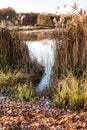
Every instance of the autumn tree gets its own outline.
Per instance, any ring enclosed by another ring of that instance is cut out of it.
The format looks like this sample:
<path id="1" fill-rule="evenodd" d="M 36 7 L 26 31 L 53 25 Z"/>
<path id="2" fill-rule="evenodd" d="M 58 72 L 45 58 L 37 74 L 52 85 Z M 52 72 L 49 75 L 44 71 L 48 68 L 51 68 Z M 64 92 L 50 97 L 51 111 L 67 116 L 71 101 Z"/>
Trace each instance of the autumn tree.
<path id="1" fill-rule="evenodd" d="M 53 26 L 53 24 L 51 20 L 49 15 L 39 14 L 37 20 L 37 25 L 38 25 L 45 26 L 43 25 L 48 26 Z"/>
<path id="2" fill-rule="evenodd" d="M 34 26 L 37 22 L 38 13 L 34 13 L 30 12 L 32 13 L 23 13 L 20 15 L 25 16 L 23 20 L 22 25 L 29 25 Z M 18 13 L 18 15 L 19 15 L 19 14 Z"/>
<path id="3" fill-rule="evenodd" d="M 13 21 L 11 20 L 15 19 L 16 15 L 16 12 L 13 8 L 9 7 L 8 8 L 4 8 L 0 9 L 0 20 L 4 20 L 2 19 L 7 20 Z"/>

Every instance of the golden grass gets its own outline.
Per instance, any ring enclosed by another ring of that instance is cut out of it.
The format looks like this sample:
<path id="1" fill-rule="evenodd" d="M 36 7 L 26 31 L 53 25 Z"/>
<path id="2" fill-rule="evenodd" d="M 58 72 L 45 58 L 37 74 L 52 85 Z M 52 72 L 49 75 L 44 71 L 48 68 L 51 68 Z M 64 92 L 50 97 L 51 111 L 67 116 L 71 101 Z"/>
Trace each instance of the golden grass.
<path id="1" fill-rule="evenodd" d="M 74 109 L 79 108 L 84 108 L 84 107 L 87 102 L 87 95 L 86 97 L 87 93 L 87 77 L 82 77 L 81 79 L 77 79 L 73 74 L 72 72 L 68 72 L 68 74 L 65 78 L 64 76 L 64 79 L 59 80 L 57 85 L 55 89 L 56 89 L 56 90 L 53 97 L 53 102 L 56 106 L 63 107 L 69 107 Z"/>
<path id="2" fill-rule="evenodd" d="M 6 73 L 2 71 L 0 71 L 0 92 L 5 95 L 8 96 L 10 97 L 8 98 L 18 98 L 22 99 L 29 100 L 33 97 L 35 93 L 34 94 L 34 89 L 32 85 L 31 80 L 29 76 L 26 76 L 21 73 L 16 71 L 12 72 L 10 70 Z"/>

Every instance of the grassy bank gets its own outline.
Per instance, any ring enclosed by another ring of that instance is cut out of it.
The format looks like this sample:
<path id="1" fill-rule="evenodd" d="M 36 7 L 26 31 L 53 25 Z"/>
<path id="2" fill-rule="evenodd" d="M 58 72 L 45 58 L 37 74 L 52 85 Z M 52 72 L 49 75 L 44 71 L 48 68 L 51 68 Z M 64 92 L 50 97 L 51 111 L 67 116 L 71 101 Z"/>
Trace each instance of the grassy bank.
<path id="1" fill-rule="evenodd" d="M 31 87 L 34 87 L 38 84 L 40 80 L 42 75 L 43 75 L 43 70 L 42 66 L 37 63 L 37 61 L 33 61 L 30 59 L 29 52 L 28 48 L 25 43 L 21 42 L 18 36 L 15 32 L 11 32 L 7 30 L 1 30 L 0 33 L 0 92 L 11 97 L 16 97 L 28 99 L 30 98 L 32 94 L 29 94 L 34 92 L 33 91 L 34 88 Z M 32 88 L 32 92 L 31 93 L 31 88 Z"/>
<path id="2" fill-rule="evenodd" d="M 77 110 L 75 109 L 85 109 L 85 107 L 87 104 L 87 77 L 83 76 L 82 77 L 78 79 L 74 76 L 72 72 L 68 72 L 67 76 L 62 77 L 62 79 L 60 79 L 56 85 L 54 94 L 53 95 L 53 104 L 59 107 L 69 108 Z"/>

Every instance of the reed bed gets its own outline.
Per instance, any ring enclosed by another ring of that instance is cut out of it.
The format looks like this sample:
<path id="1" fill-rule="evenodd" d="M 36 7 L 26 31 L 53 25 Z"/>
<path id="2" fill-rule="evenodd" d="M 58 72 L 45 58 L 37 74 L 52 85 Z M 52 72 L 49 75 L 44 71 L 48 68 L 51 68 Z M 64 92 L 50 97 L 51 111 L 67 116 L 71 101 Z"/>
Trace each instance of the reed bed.
<path id="1" fill-rule="evenodd" d="M 55 56 L 56 58 L 55 63 L 56 73 L 59 78 L 60 76 L 60 75 L 69 69 L 71 70 L 72 68 L 72 70 L 77 77 L 81 76 L 83 74 L 87 75 L 87 22 L 85 21 L 80 21 L 76 19 L 79 19 L 78 16 L 73 16 L 71 21 L 68 23 L 67 24 L 65 29 L 63 33 L 62 34 L 62 40 L 58 41 L 57 42 L 56 52 Z M 84 19 L 86 20 L 85 17 Z M 75 22 L 72 22 L 73 21 Z"/>
<path id="2" fill-rule="evenodd" d="M 60 107 L 71 108 L 76 109 L 80 109 L 82 108 L 86 110 L 87 108 L 87 69 L 87 20 L 86 15 L 80 14 L 78 15 L 74 14 L 70 16 L 71 18 L 71 19 L 66 25 L 62 32 L 61 37 L 61 39 L 59 36 L 58 40 L 56 40 L 57 43 L 55 57 L 55 63 L 54 67 L 55 73 L 55 79 L 53 84 L 54 88 L 55 89 L 51 92 L 54 92 L 53 95 L 52 103 L 57 106 Z M 85 107 L 86 105 L 86 109 Z"/>
<path id="3" fill-rule="evenodd" d="M 14 97 L 27 99 L 27 100 L 31 98 L 32 96 L 33 90 L 37 85 L 41 79 L 44 70 L 42 66 L 37 63 L 37 61 L 32 61 L 29 55 L 29 51 L 28 48 L 24 42 L 20 41 L 18 34 L 14 33 L 16 32 L 11 32 L 5 29 L 1 29 L 0 32 L 0 93 L 2 93 L 9 96 L 10 98 Z"/>

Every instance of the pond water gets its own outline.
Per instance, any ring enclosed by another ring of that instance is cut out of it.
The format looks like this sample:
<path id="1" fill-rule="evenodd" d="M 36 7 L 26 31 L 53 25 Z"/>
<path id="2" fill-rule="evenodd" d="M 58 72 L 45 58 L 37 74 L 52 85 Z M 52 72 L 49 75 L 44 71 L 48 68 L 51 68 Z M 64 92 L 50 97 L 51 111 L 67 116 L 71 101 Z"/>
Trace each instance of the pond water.
<path id="1" fill-rule="evenodd" d="M 53 65 L 54 65 L 54 67 L 56 74 L 58 77 L 59 78 L 62 76 L 60 75 L 67 71 L 69 67 L 71 70 L 75 70 L 77 74 L 82 73 L 83 69 L 81 68 L 84 68 L 84 72 L 86 72 L 87 65 L 86 61 L 87 57 L 86 55 L 87 49 L 87 42 L 79 43 L 79 44 L 75 42 L 69 41 L 66 39 L 64 39 L 62 40 L 63 37 L 61 37 L 62 35 L 59 37 L 59 33 L 57 33 L 57 31 L 48 30 L 50 31 L 42 31 L 38 32 L 38 31 L 34 33 L 35 32 L 27 32 L 29 33 L 22 32 L 22 35 L 20 32 L 20 37 L 24 42 L 25 40 L 28 47 L 32 60 L 36 60 L 35 59 L 44 67 L 45 70 L 42 79 L 39 84 L 37 88 L 37 90 L 41 91 L 51 83 L 52 79 L 52 77 L 51 77 Z M 54 59 L 55 61 L 55 66 L 54 63 Z"/>
<path id="2" fill-rule="evenodd" d="M 56 47 L 55 41 L 47 39 L 43 39 L 45 40 L 35 41 L 26 41 L 26 43 L 28 47 L 30 54 L 30 55 L 33 61 L 34 60 L 36 59 L 44 68 L 45 69 L 42 79 L 39 84 L 37 88 L 38 91 L 43 91 L 45 87 L 46 88 L 51 82 L 51 76 L 52 70 L 54 63 L 54 55 L 56 54 L 54 54 Z"/>

